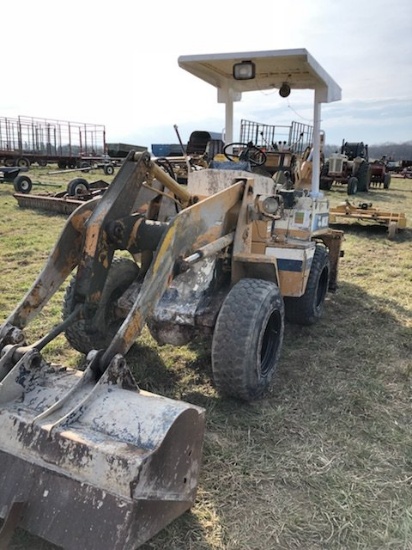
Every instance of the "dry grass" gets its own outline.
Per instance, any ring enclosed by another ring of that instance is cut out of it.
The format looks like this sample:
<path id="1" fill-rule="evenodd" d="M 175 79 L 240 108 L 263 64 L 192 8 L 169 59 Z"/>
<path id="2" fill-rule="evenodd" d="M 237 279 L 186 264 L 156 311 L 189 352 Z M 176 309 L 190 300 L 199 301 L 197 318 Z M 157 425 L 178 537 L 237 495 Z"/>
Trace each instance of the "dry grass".
<path id="1" fill-rule="evenodd" d="M 143 550 L 320 550 L 328 549 L 351 550 L 412 549 L 412 246 L 412 180 L 393 179 L 389 190 L 374 189 L 355 198 L 378 206 L 406 212 L 409 227 L 393 241 L 388 241 L 384 229 L 357 225 L 342 226 L 346 234 L 338 292 L 329 297 L 325 316 L 315 328 L 287 326 L 281 363 L 272 394 L 266 399 L 248 406 L 219 397 L 212 387 L 208 349 L 200 344 L 180 348 L 158 347 L 146 331 L 127 358 L 141 386 L 152 391 L 192 402 L 207 408 L 207 426 L 203 465 L 196 505 L 144 546 Z M 2 265 L 0 280 L 0 311 L 2 317 L 8 314 L 37 273 L 64 222 L 64 218 L 18 208 L 7 186 L 0 186 L 0 258 Z M 12 549 L 50 550 L 55 547 L 19 531 L 13 539 Z M 61 299 L 59 294 L 31 330 L 33 334 L 59 319 Z M 52 350 L 60 360 L 76 363 L 76 356 L 62 340 Z M 328 194 L 333 205 L 346 199 L 346 188 L 335 187 Z"/>

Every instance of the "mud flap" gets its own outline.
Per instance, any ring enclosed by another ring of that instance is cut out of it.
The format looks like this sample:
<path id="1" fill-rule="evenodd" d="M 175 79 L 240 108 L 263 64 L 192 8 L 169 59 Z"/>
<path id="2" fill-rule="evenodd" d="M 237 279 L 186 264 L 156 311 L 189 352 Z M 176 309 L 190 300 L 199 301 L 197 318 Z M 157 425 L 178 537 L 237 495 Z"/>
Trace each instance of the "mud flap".
<path id="1" fill-rule="evenodd" d="M 90 550 L 131 550 L 144 543 L 194 504 L 201 461 L 205 419 L 204 410 L 189 404 L 142 391 L 137 386 L 123 356 L 116 355 L 99 381 L 95 380 L 92 358 L 85 372 L 49 364 L 33 349 L 26 353 L 3 379 L 0 386 L 0 516 L 10 523 L 13 510 L 19 509 L 19 525 L 24 529 L 68 550 L 83 548 Z M 9 528 L 5 536 L 10 537 Z"/>

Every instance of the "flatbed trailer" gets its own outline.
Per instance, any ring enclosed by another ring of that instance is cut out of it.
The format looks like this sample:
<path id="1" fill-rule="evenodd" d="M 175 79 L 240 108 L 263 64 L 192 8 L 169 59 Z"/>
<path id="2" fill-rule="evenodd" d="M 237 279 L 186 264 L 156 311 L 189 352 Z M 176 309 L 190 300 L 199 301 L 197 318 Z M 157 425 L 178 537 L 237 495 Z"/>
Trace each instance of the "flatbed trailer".
<path id="1" fill-rule="evenodd" d="M 99 162 L 106 153 L 106 138 L 104 125 L 20 116 L 16 118 L 0 117 L 0 162 L 6 166 L 28 167 L 34 163 L 44 167 L 49 163 L 57 163 L 60 169 L 85 167 L 89 162 Z"/>

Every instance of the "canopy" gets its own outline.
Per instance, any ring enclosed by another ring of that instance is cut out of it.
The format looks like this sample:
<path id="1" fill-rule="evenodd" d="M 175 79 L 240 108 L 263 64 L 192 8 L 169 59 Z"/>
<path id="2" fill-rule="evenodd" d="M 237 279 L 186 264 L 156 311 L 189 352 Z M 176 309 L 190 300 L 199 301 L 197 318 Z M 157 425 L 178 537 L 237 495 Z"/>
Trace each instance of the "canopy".
<path id="1" fill-rule="evenodd" d="M 314 144 L 312 187 L 312 192 L 319 192 L 319 162 L 320 136 L 320 104 L 341 100 L 341 89 L 322 67 L 317 62 L 306 49 L 288 49 L 286 50 L 228 53 L 197 55 L 181 56 L 177 59 L 179 66 L 195 76 L 216 87 L 218 91 L 218 102 L 225 103 L 225 118 L 226 142 L 233 142 L 233 101 L 240 101 L 243 92 L 279 89 L 286 83 L 291 89 L 305 89 L 314 90 Z M 243 62 L 251 62 L 253 66 L 253 78 L 240 80 L 234 78 L 234 65 Z"/>
<path id="2" fill-rule="evenodd" d="M 313 89 L 319 92 L 319 101 L 324 102 L 329 102 L 341 99 L 341 89 L 327 73 L 305 49 L 290 49 L 285 50 L 254 52 L 245 52 L 202 55 L 180 56 L 178 60 L 179 66 L 214 86 L 219 90 L 230 90 L 236 94 L 248 91 L 255 91 L 268 90 L 281 87 L 284 82 L 288 83 L 292 89 Z M 233 76 L 233 64 L 251 60 L 255 65 L 255 78 L 246 80 L 235 80 Z"/>

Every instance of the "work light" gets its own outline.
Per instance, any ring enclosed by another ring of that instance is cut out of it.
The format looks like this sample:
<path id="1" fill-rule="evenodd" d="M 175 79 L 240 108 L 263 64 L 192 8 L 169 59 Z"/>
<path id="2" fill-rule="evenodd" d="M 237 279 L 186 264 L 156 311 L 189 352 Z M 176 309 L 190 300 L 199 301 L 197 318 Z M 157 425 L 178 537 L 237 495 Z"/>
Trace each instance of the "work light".
<path id="1" fill-rule="evenodd" d="M 246 80 L 255 78 L 255 64 L 251 61 L 243 61 L 233 65 L 233 75 L 234 79 L 239 80 Z"/>

